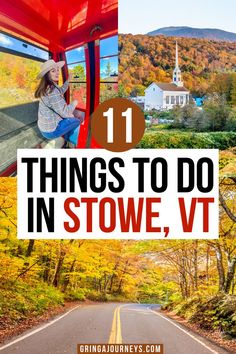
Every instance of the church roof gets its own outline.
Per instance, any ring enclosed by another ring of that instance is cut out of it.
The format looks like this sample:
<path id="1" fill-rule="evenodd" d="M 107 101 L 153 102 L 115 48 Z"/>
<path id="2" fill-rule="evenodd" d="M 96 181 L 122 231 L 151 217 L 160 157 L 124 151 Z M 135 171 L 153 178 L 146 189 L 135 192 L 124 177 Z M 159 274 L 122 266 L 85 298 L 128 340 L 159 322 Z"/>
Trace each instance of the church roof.
<path id="1" fill-rule="evenodd" d="M 157 86 L 164 91 L 175 91 L 184 92 L 188 92 L 190 91 L 186 89 L 186 88 L 182 86 L 183 87 L 178 86 L 173 83 L 156 83 Z"/>

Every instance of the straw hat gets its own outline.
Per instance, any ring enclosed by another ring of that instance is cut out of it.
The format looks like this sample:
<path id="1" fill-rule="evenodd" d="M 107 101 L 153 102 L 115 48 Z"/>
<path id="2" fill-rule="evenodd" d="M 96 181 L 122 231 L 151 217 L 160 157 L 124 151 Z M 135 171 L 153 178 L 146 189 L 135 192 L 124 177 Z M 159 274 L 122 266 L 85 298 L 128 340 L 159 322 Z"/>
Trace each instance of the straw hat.
<path id="1" fill-rule="evenodd" d="M 41 67 L 40 73 L 38 74 L 37 79 L 38 79 L 42 78 L 45 74 L 51 70 L 51 69 L 59 67 L 60 70 L 64 65 L 65 63 L 65 61 L 62 61 L 56 62 L 52 59 L 50 59 L 42 64 Z"/>

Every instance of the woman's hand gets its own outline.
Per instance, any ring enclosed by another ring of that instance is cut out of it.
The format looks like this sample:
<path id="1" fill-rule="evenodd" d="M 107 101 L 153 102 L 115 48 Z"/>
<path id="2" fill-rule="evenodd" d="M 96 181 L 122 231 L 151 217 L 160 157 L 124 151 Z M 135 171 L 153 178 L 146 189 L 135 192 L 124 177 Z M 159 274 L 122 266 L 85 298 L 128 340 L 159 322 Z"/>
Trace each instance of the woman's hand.
<path id="1" fill-rule="evenodd" d="M 78 104 L 78 99 L 77 101 L 76 99 L 72 101 L 72 104 L 76 107 Z"/>
<path id="2" fill-rule="evenodd" d="M 80 121 L 80 123 L 84 123 L 83 122 L 85 118 L 85 113 L 82 111 L 75 109 L 73 113 L 74 115 L 74 117 L 78 118 Z"/>

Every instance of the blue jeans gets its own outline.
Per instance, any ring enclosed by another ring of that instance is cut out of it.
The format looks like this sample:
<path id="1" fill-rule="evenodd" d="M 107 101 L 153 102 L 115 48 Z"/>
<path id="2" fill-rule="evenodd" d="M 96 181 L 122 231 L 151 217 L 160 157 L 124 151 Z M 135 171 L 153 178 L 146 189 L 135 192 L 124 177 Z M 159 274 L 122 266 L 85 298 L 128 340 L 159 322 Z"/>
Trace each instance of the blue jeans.
<path id="1" fill-rule="evenodd" d="M 41 130 L 41 134 L 47 139 L 52 139 L 60 137 L 64 135 L 65 140 L 71 142 L 75 145 L 77 144 L 77 140 L 79 131 L 80 124 L 80 120 L 76 118 L 63 118 L 59 123 L 56 129 L 52 132 L 42 132 Z"/>

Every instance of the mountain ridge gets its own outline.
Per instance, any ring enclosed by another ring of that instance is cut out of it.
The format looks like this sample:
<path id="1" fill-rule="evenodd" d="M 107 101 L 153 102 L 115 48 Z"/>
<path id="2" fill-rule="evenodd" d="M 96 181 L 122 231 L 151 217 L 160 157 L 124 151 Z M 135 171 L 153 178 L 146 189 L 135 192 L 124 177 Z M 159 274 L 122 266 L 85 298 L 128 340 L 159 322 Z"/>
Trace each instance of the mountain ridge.
<path id="1" fill-rule="evenodd" d="M 177 37 L 194 38 L 205 38 L 205 39 L 221 41 L 236 42 L 236 33 L 214 28 L 197 28 L 185 26 L 171 26 L 167 27 L 163 27 L 153 31 L 148 32 L 146 35 L 151 36 L 156 36 L 161 35 Z"/>

